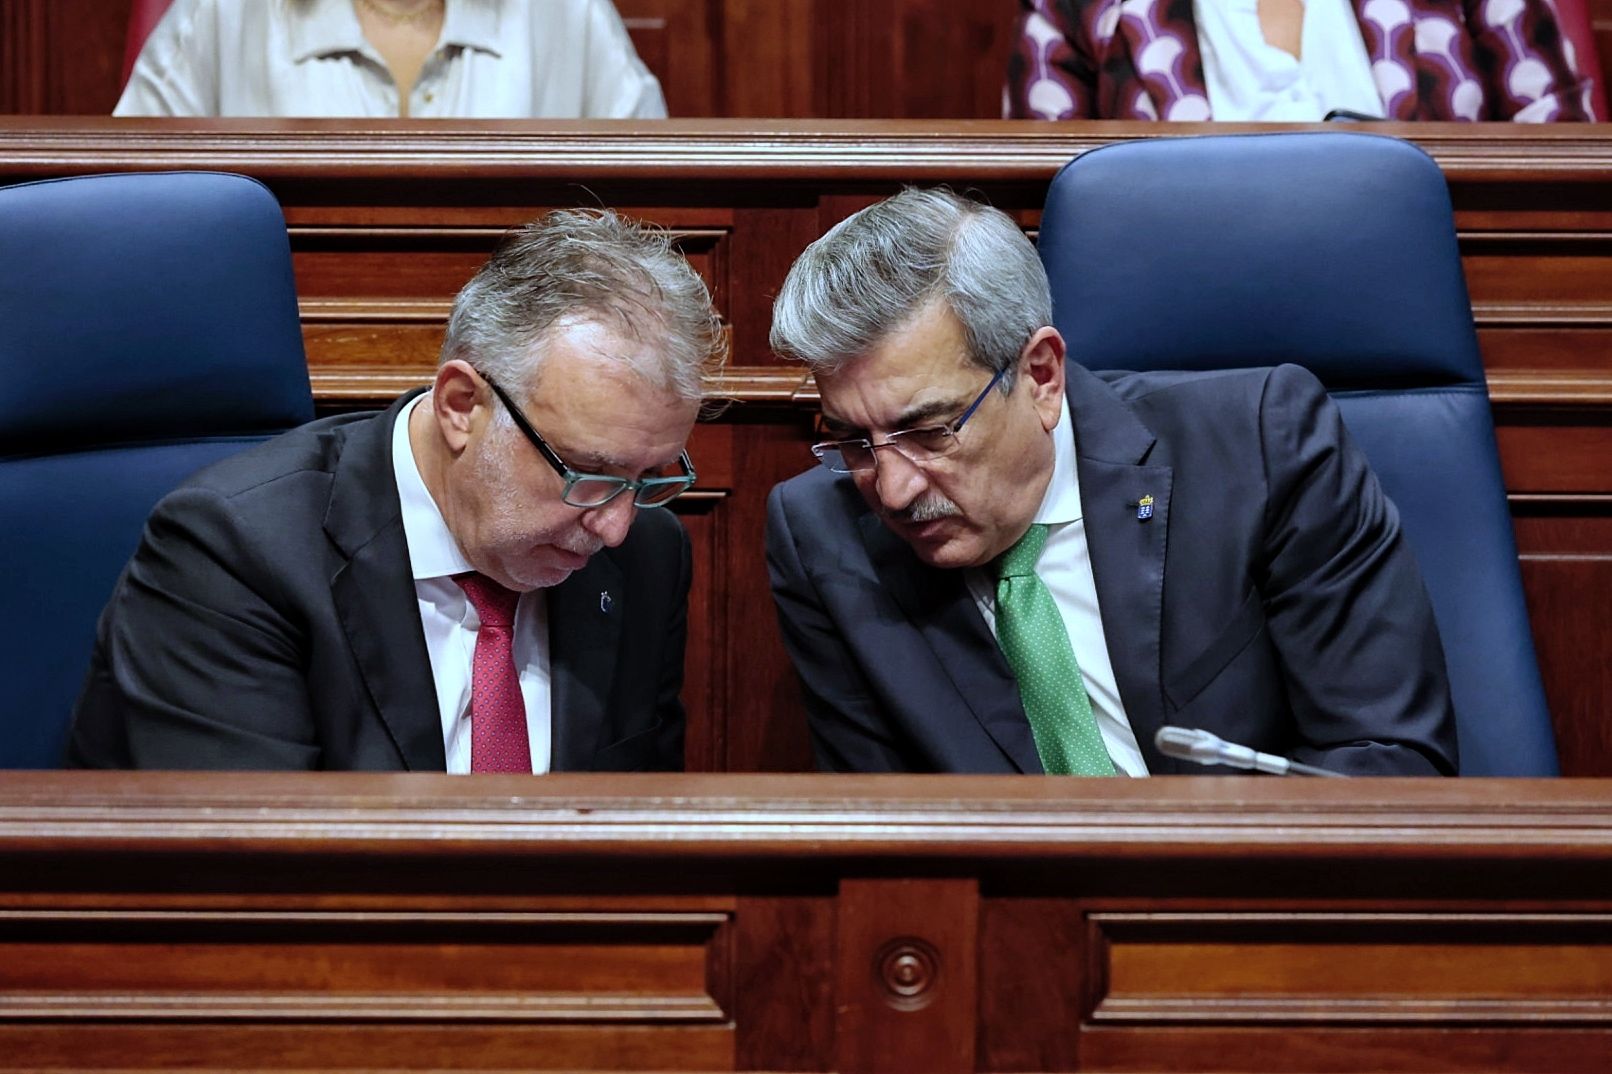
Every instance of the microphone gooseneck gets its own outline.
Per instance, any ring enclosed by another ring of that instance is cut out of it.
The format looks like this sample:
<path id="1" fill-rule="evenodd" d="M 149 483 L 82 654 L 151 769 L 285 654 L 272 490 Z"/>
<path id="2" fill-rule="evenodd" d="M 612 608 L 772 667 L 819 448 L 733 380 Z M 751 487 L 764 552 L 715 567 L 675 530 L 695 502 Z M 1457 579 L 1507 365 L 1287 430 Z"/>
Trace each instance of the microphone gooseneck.
<path id="1" fill-rule="evenodd" d="M 1278 775 L 1300 775 L 1339 778 L 1347 778 L 1345 774 L 1294 761 L 1277 755 L 1259 752 L 1249 747 L 1227 742 L 1205 730 L 1164 726 L 1155 734 L 1155 746 L 1168 756 L 1204 765 L 1220 765 Z"/>

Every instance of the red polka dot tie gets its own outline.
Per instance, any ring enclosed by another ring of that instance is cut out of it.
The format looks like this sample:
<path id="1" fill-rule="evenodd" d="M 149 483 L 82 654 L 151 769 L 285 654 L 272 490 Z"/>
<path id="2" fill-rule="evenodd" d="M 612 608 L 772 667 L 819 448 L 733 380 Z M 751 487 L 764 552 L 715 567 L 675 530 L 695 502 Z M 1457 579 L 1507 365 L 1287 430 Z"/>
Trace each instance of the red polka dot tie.
<path id="1" fill-rule="evenodd" d="M 513 654 L 514 617 L 519 594 L 473 571 L 453 577 L 476 610 L 481 622 L 474 649 L 471 710 L 471 772 L 532 772 L 526 714 Z"/>

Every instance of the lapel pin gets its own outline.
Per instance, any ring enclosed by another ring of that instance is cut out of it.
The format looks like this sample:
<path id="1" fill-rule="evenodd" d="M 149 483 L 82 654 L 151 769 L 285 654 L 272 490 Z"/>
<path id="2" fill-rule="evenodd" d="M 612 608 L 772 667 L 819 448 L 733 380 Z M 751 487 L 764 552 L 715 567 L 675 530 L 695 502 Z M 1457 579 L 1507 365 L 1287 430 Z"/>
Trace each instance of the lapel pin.
<path id="1" fill-rule="evenodd" d="M 612 599 L 608 591 L 601 591 L 599 604 L 601 613 L 608 614 L 612 603 Z"/>
<path id="2" fill-rule="evenodd" d="M 1138 521 L 1145 522 L 1151 519 L 1153 514 L 1154 497 L 1150 494 L 1142 496 L 1135 506 L 1137 507 L 1136 517 Z"/>

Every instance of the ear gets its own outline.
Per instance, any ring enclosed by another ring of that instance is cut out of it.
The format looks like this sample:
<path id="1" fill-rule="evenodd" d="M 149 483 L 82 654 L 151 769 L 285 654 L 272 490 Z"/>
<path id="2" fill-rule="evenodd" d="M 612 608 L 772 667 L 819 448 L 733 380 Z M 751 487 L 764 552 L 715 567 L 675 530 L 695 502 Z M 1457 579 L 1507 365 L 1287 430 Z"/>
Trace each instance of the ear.
<path id="1" fill-rule="evenodd" d="M 433 414 L 444 441 L 453 455 L 458 456 L 489 419 L 490 395 L 471 366 L 460 358 L 445 362 L 438 370 L 432 388 Z"/>
<path id="2" fill-rule="evenodd" d="M 1019 361 L 1019 375 L 1028 382 L 1032 403 L 1038 414 L 1045 430 L 1049 432 L 1055 428 L 1061 415 L 1064 396 L 1066 345 L 1058 331 L 1050 326 L 1043 326 L 1032 335 L 1021 353 Z"/>

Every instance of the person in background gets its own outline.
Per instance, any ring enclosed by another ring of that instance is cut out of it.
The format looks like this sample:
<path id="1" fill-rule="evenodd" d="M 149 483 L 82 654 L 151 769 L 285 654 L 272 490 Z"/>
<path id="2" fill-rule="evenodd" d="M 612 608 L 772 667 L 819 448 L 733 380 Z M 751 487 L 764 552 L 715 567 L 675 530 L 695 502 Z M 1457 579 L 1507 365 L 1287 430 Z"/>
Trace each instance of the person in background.
<path id="1" fill-rule="evenodd" d="M 72 766 L 109 768 L 523 772 L 681 769 L 684 715 L 680 700 L 691 565 L 689 539 L 666 506 L 696 480 L 685 446 L 702 400 L 703 378 L 722 361 L 725 338 L 703 282 L 665 236 L 606 212 L 561 211 L 513 232 L 456 298 L 433 383 L 379 412 L 321 419 L 203 470 L 160 501 L 104 612 L 69 740 Z"/>
<path id="2" fill-rule="evenodd" d="M 1596 118 L 1594 80 L 1584 77 L 1549 0 L 1197 0 L 1169 3 L 1159 0 L 1023 0 L 1004 93 L 1005 118 L 1290 121 L 1320 121 L 1336 110 L 1364 118 L 1427 121 L 1449 120 L 1590 121 Z"/>
<path id="3" fill-rule="evenodd" d="M 853 215 L 808 247 L 791 269 L 774 305 L 773 350 L 809 365 L 821 394 L 822 440 L 811 451 L 821 465 L 774 488 L 768 502 L 766 552 L 783 638 L 800 676 L 818 765 L 831 771 L 1146 775 L 1193 768 L 1159 753 L 1154 735 L 1165 724 L 1205 729 L 1233 741 L 1352 774 L 1454 774 L 1458 751 L 1444 659 L 1430 604 L 1397 515 L 1318 380 L 1297 365 L 1207 373 L 1093 373 L 1066 359 L 1064 339 L 1051 324 L 1050 284 L 1034 247 L 1008 215 L 943 190 L 911 189 Z"/>
<path id="4" fill-rule="evenodd" d="M 175 0 L 147 39 L 113 114 L 120 116 L 580 118 L 665 118 L 667 109 L 658 82 L 640 60 L 610 0 Z"/>

